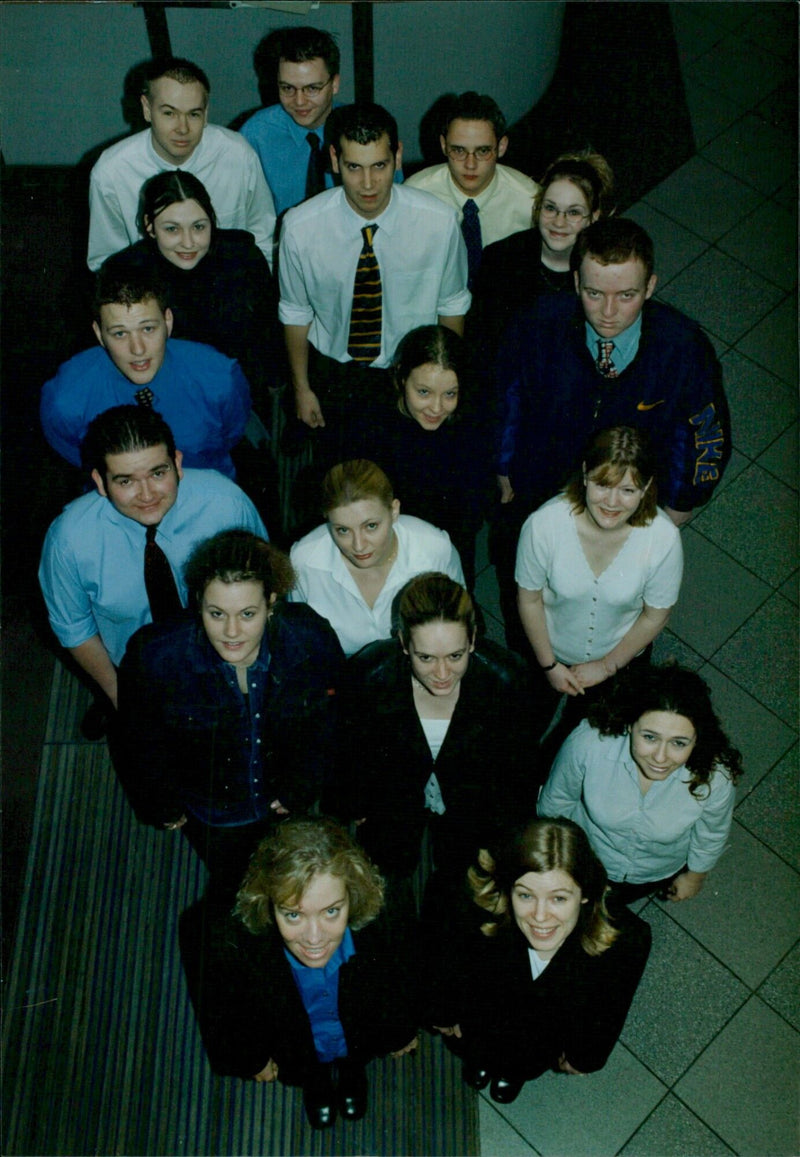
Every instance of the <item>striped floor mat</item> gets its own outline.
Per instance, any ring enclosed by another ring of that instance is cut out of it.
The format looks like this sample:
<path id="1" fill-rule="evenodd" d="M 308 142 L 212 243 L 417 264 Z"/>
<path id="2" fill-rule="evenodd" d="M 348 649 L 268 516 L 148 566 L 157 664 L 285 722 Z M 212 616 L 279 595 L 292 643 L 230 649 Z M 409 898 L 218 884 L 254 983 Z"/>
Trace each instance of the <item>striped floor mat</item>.
<path id="1" fill-rule="evenodd" d="M 298 1090 L 216 1077 L 208 1067 L 185 988 L 177 946 L 177 918 L 204 890 L 203 870 L 180 835 L 143 828 L 134 819 L 110 766 L 105 744 L 81 742 L 75 725 L 86 705 L 86 693 L 59 664 L 55 669 L 32 841 L 14 958 L 7 985 L 4 1033 L 4 1155 L 200 1155 L 315 1154 L 470 1155 L 479 1153 L 476 1097 L 460 1080 L 460 1067 L 438 1039 L 422 1034 L 420 1051 L 414 1059 L 376 1061 L 369 1067 L 370 1105 L 366 1119 L 319 1134 L 307 1127 Z"/>

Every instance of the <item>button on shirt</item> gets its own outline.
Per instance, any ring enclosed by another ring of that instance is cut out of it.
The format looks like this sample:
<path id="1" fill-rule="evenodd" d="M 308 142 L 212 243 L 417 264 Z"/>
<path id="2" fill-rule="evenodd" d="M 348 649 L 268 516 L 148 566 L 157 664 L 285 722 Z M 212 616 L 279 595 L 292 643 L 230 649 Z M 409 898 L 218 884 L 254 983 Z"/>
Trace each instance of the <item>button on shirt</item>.
<path id="1" fill-rule="evenodd" d="M 467 313 L 472 298 L 467 288 L 467 253 L 455 213 L 432 196 L 404 185 L 393 185 L 390 204 L 376 219 L 375 251 L 381 271 L 383 287 L 382 339 L 380 356 L 372 365 L 384 369 L 390 364 L 401 337 L 417 326 L 436 323 L 439 316 L 461 316 Z M 280 282 L 279 318 L 282 324 L 309 328 L 309 342 L 321 353 L 342 363 L 350 361 L 347 351 L 354 279 L 363 242 L 361 231 L 366 221 L 349 207 L 343 189 L 337 188 L 320 194 L 287 212 L 281 233 L 279 270 Z"/>
<path id="2" fill-rule="evenodd" d="M 520 534 L 515 575 L 517 584 L 525 590 L 542 591 L 547 629 L 556 658 L 569 665 L 601 659 L 619 643 L 642 612 L 644 604 L 663 610 L 677 603 L 682 578 L 683 560 L 680 532 L 661 509 L 648 526 L 632 528 L 621 549 L 601 575 L 595 576 L 583 552 L 569 501 L 560 496 L 544 504 L 527 519 Z"/>
<path id="3" fill-rule="evenodd" d="M 727 843 L 736 790 L 723 768 L 714 770 L 708 791 L 698 797 L 689 793 L 689 772 L 680 767 L 664 781 L 653 781 L 646 795 L 640 790 L 637 767 L 630 754 L 630 736 L 603 736 L 584 720 L 570 735 L 559 752 L 538 803 L 539 816 L 564 816 L 581 825 L 612 881 L 638 883 L 662 880 L 678 872 L 687 864 L 690 871 L 706 872 L 715 865 Z"/>
<path id="4" fill-rule="evenodd" d="M 351 930 L 346 928 L 342 941 L 328 963 L 322 968 L 310 968 L 304 965 L 284 947 L 284 953 L 292 969 L 292 974 L 310 1022 L 316 1052 L 319 1062 L 326 1063 L 348 1055 L 347 1043 L 338 1008 L 339 969 L 356 953 Z"/>

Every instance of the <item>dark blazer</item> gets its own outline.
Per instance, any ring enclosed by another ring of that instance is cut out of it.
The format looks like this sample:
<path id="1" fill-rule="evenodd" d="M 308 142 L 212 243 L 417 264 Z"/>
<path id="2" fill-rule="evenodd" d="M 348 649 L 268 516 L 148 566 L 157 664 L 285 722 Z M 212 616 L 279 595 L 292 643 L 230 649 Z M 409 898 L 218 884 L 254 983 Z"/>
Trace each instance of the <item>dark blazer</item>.
<path id="1" fill-rule="evenodd" d="M 187 799 L 213 800 L 219 810 L 247 798 L 251 727 L 247 707 L 223 675 L 225 664 L 212 647 L 195 615 L 169 623 L 144 626 L 132 636 L 119 671 L 119 716 L 123 781 L 140 820 L 158 825 L 179 819 Z M 277 797 L 290 811 L 307 809 L 319 795 L 322 775 L 334 760 L 336 696 L 344 660 L 338 640 L 330 625 L 306 604 L 278 603 L 262 642 L 261 657 L 269 656 L 269 668 L 260 728 L 263 745 L 264 794 L 268 802 Z"/>
<path id="2" fill-rule="evenodd" d="M 291 1084 L 302 1084 L 317 1062 L 310 1023 L 283 948 L 283 942 L 274 924 L 261 936 L 252 935 L 236 917 L 200 902 L 182 915 L 180 927 L 181 953 L 189 989 L 211 1066 L 218 1073 L 249 1078 L 261 1071 L 270 1058 L 278 1064 L 280 1079 Z M 414 983 L 400 944 L 389 934 L 380 917 L 361 931 L 353 932 L 355 954 L 339 971 L 339 1014 L 348 1044 L 348 1055 L 360 1063 L 406 1046 L 416 1034 L 417 1019 Z"/>
<path id="3" fill-rule="evenodd" d="M 443 745 L 434 764 L 414 703 L 409 663 L 396 638 L 370 644 L 348 660 L 342 706 L 342 753 L 337 796 L 328 801 L 328 809 L 349 819 L 367 817 L 356 834 L 383 872 L 407 874 L 413 871 L 418 859 L 421 835 L 432 814 L 424 808 L 424 788 L 434 769 L 447 811 L 433 820 L 437 867 L 448 867 L 444 860 L 454 855 L 464 869 L 497 827 L 521 815 L 534 816 L 539 783 L 538 749 L 526 726 L 529 710 L 527 674 L 522 661 L 486 638 L 478 642 L 461 685 L 459 698 Z"/>
<path id="4" fill-rule="evenodd" d="M 575 929 L 536 980 L 532 979 L 527 942 L 514 923 L 490 939 L 481 933 L 478 926 L 487 913 L 465 901 L 462 918 L 454 921 L 445 912 L 440 919 L 427 921 L 432 932 L 426 943 L 424 974 L 429 978 L 425 1019 L 438 1026 L 461 1025 L 461 1052 L 499 1076 L 529 1080 L 556 1066 L 561 1055 L 579 1072 L 591 1072 L 603 1068 L 620 1034 L 652 945 L 650 925 L 626 910 L 615 921 L 622 933 L 608 950 L 592 957 L 582 949 L 579 928 Z"/>

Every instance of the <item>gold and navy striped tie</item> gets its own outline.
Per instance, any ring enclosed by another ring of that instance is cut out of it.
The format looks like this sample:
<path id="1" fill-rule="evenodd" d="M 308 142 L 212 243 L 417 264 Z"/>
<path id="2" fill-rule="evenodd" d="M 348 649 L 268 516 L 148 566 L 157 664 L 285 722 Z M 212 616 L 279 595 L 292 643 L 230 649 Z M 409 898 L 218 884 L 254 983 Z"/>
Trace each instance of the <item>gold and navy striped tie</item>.
<path id="1" fill-rule="evenodd" d="M 361 228 L 364 240 L 355 275 L 353 299 L 348 344 L 348 353 L 353 360 L 366 364 L 372 363 L 380 355 L 382 322 L 382 291 L 379 265 L 372 246 L 373 238 L 379 226 L 373 225 Z"/>

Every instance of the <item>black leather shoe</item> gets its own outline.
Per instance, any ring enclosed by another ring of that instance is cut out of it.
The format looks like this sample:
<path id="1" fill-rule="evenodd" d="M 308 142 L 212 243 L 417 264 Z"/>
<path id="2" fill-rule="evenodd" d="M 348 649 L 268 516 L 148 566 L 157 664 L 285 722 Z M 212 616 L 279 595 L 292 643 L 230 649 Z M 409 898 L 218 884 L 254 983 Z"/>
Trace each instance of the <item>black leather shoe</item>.
<path id="1" fill-rule="evenodd" d="M 467 1085 L 477 1090 L 482 1090 L 489 1084 L 491 1077 L 489 1071 L 475 1064 L 469 1064 L 465 1062 L 462 1067 L 462 1078 Z"/>
<path id="2" fill-rule="evenodd" d="M 343 1119 L 351 1121 L 360 1120 L 366 1114 L 368 1085 L 366 1075 L 363 1066 L 347 1061 L 339 1061 L 338 1066 L 337 1098 L 339 1110 Z"/>
<path id="3" fill-rule="evenodd" d="M 87 710 L 80 724 L 81 735 L 87 740 L 94 741 L 101 739 L 106 735 L 108 724 L 108 716 L 105 708 L 99 701 L 94 701 Z"/>
<path id="4" fill-rule="evenodd" d="M 307 1118 L 312 1128 L 317 1129 L 325 1129 L 330 1127 L 335 1123 L 336 1117 L 335 1095 L 329 1066 L 320 1066 L 320 1071 L 303 1086 L 303 1103 Z"/>
<path id="5" fill-rule="evenodd" d="M 509 1104 L 516 1100 L 525 1082 L 522 1080 L 509 1080 L 501 1077 L 497 1077 L 492 1080 L 490 1088 L 490 1096 L 495 1102 L 503 1104 Z"/>

